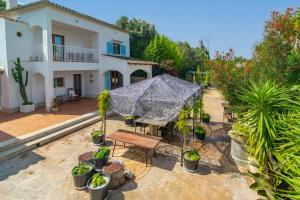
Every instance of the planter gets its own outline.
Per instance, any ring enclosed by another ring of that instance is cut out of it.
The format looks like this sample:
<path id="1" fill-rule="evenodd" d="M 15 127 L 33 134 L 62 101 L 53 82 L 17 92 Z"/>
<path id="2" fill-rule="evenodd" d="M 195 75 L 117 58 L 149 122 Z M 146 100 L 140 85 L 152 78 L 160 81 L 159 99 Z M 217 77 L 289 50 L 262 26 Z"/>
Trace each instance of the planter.
<path id="1" fill-rule="evenodd" d="M 84 189 L 87 187 L 87 183 L 88 181 L 92 176 L 93 172 L 93 168 L 91 168 L 91 169 L 88 173 L 81 175 L 76 175 L 72 174 L 74 183 L 74 187 L 79 190 Z"/>
<path id="2" fill-rule="evenodd" d="M 249 163 L 248 154 L 246 150 L 246 147 L 235 140 L 231 138 L 231 156 L 237 164 L 244 165 L 248 165 Z"/>
<path id="3" fill-rule="evenodd" d="M 129 126 L 133 125 L 133 118 L 127 118 L 129 119 L 125 119 L 125 125 Z"/>
<path id="4" fill-rule="evenodd" d="M 53 112 L 58 112 L 59 111 L 59 107 L 52 107 L 51 110 Z"/>
<path id="5" fill-rule="evenodd" d="M 199 160 L 191 161 L 192 160 L 187 160 L 184 155 L 184 165 L 185 169 L 189 172 L 194 172 L 198 171 L 199 165 Z"/>
<path id="6" fill-rule="evenodd" d="M 114 162 L 104 167 L 103 168 L 103 172 L 109 174 L 111 179 L 109 187 L 109 189 L 115 189 L 119 187 L 125 183 L 124 165 L 120 163 L 116 162 Z"/>
<path id="7" fill-rule="evenodd" d="M 103 166 L 107 165 L 109 157 L 108 155 L 107 157 L 96 159 L 97 158 L 93 158 L 94 163 L 94 167 L 97 171 L 97 169 L 102 169 Z"/>
<path id="8" fill-rule="evenodd" d="M 102 185 L 98 187 L 94 188 L 93 188 L 91 184 L 92 180 L 92 178 L 88 180 L 87 186 L 89 190 L 90 194 L 90 200 L 102 200 L 107 199 L 108 195 L 108 190 L 110 181 L 110 177 L 109 175 L 105 173 L 101 173 L 101 174 L 104 178 L 107 181 Z"/>
<path id="9" fill-rule="evenodd" d="M 209 123 L 210 121 L 210 119 L 204 118 L 202 118 L 202 122 L 205 123 Z"/>
<path id="10" fill-rule="evenodd" d="M 205 140 L 205 135 L 207 134 L 203 133 L 199 133 L 195 132 L 195 136 L 197 140 Z"/>
<path id="11" fill-rule="evenodd" d="M 20 112 L 25 113 L 27 113 L 35 111 L 35 107 L 34 104 L 30 104 L 32 105 L 20 105 Z"/>
<path id="12" fill-rule="evenodd" d="M 93 144 L 96 145 L 100 145 L 104 143 L 104 133 L 103 135 L 97 136 L 92 137 Z"/>

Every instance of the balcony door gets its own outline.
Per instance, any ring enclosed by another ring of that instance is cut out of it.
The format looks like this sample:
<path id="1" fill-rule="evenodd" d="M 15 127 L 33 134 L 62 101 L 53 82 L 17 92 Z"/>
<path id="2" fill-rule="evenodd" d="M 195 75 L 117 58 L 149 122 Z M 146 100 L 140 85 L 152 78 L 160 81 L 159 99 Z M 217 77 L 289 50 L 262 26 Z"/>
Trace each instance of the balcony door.
<path id="1" fill-rule="evenodd" d="M 53 60 L 56 61 L 64 61 L 64 36 L 60 35 L 53 34 L 52 36 L 53 52 Z"/>

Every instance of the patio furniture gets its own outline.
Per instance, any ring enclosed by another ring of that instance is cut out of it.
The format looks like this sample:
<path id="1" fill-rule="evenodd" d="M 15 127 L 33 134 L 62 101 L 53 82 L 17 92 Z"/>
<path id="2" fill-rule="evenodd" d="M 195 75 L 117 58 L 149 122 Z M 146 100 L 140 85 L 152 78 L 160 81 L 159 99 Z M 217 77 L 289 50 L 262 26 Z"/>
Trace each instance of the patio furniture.
<path id="1" fill-rule="evenodd" d="M 126 142 L 128 144 L 129 144 L 139 147 L 145 150 L 146 157 L 145 161 L 147 166 L 148 151 L 152 150 L 154 151 L 154 155 L 156 155 L 155 147 L 159 144 L 160 140 L 161 139 L 147 137 L 142 135 L 139 135 L 129 131 L 123 130 L 119 130 L 113 133 L 106 137 L 114 141 L 114 145 L 112 154 L 112 158 L 114 156 L 115 146 L 116 146 L 116 142 L 123 142 L 125 147 Z M 151 162 L 152 164 L 152 160 L 151 158 Z"/>
<path id="2" fill-rule="evenodd" d="M 58 100 L 58 104 L 61 105 L 65 102 L 67 101 L 67 95 L 57 95 L 56 97 Z"/>
<path id="3" fill-rule="evenodd" d="M 81 99 L 80 98 L 77 94 L 76 96 L 75 90 L 72 88 L 68 88 L 68 97 L 69 101 L 73 101 Z"/>

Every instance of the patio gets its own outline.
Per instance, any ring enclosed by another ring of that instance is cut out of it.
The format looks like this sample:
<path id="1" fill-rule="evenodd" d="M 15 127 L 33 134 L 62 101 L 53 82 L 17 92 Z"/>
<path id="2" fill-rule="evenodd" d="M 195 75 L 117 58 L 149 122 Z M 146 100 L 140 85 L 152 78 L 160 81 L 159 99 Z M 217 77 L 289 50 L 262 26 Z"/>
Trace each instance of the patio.
<path id="1" fill-rule="evenodd" d="M 123 186 L 118 189 L 111 192 L 111 199 L 203 199 L 224 200 L 229 199 L 244 200 L 248 200 L 256 199 L 256 194 L 249 187 L 250 181 L 241 175 L 238 168 L 230 157 L 230 138 L 225 134 L 228 127 L 222 123 L 222 117 L 223 111 L 220 105 L 222 101 L 220 94 L 215 90 L 209 90 L 205 93 L 204 100 L 205 108 L 212 116 L 213 122 L 210 127 L 212 132 L 207 135 L 207 139 L 204 143 L 198 142 L 195 145 L 200 151 L 201 156 L 200 169 L 197 173 L 187 173 L 184 168 L 180 166 L 180 149 L 178 138 L 174 138 L 170 145 L 165 142 L 160 143 L 157 150 L 157 157 L 153 159 L 152 166 L 146 167 L 144 161 L 144 152 L 127 144 L 126 148 L 120 143 L 116 148 L 114 160 L 123 160 L 127 168 L 131 170 L 134 175 L 134 179 L 126 182 Z M 7 200 L 12 199 L 89 199 L 89 194 L 85 191 L 78 191 L 73 188 L 73 182 L 71 173 L 71 169 L 77 162 L 78 155 L 96 149 L 91 142 L 90 132 L 99 128 L 100 122 L 70 135 L 29 152 L 6 161 L 0 164 L 0 189 L 1 199 Z M 119 117 L 113 117 L 108 120 L 107 125 L 108 135 L 119 129 L 134 131 L 133 127 L 124 126 L 124 121 Z M 210 112 L 211 107 L 218 108 L 218 112 Z M 112 148 L 112 141 L 106 144 Z"/>
<path id="2" fill-rule="evenodd" d="M 64 104 L 60 106 L 60 111 L 56 112 L 52 112 L 50 113 L 46 112 L 44 108 L 39 108 L 34 112 L 26 114 L 21 112 L 16 113 L 8 114 L 0 112 L 0 142 L 9 139 L 23 135 L 31 132 L 37 130 L 68 120 L 93 111 L 97 110 L 97 101 L 94 99 L 81 99 L 83 100 L 73 102 L 69 102 Z"/>

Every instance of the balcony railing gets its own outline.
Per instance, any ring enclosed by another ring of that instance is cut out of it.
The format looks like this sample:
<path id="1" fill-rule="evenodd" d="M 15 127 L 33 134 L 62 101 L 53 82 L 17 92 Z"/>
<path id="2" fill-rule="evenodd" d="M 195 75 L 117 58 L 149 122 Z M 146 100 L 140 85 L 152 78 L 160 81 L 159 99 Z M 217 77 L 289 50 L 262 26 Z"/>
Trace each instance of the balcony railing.
<path id="1" fill-rule="evenodd" d="M 77 62 L 94 63 L 98 63 L 99 61 L 99 54 L 98 50 L 94 49 L 83 48 L 77 47 L 68 46 L 60 45 L 50 45 L 52 46 L 53 56 L 53 61 L 62 62 Z M 43 61 L 43 45 L 34 45 L 33 47 L 31 61 Z"/>

